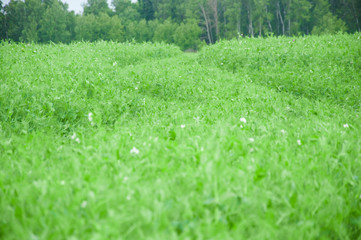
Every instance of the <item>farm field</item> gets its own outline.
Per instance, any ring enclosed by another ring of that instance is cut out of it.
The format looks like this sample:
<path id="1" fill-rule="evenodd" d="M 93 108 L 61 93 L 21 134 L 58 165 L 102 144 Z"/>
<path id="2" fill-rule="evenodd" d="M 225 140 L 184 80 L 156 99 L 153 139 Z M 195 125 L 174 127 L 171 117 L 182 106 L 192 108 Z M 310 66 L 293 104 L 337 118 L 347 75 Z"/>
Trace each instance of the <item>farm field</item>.
<path id="1" fill-rule="evenodd" d="M 347 35 L 318 36 L 293 38 L 277 37 L 222 41 L 214 45 L 204 47 L 199 53 L 183 53 L 176 46 L 161 44 L 113 43 L 109 42 L 37 45 L 0 43 L 0 239 L 249 239 L 361 239 L 361 34 Z"/>

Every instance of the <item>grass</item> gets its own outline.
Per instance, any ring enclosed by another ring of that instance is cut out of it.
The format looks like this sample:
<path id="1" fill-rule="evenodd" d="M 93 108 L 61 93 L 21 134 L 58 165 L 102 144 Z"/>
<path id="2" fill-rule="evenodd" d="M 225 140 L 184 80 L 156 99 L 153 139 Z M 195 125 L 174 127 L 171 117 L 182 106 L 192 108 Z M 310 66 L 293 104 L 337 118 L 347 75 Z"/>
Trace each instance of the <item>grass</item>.
<path id="1" fill-rule="evenodd" d="M 247 39 L 223 42 L 204 48 L 199 54 L 183 54 L 177 47 L 161 44 L 78 43 L 69 45 L 30 45 L 1 43 L 0 55 L 0 239 L 360 239 L 361 233 L 361 144 L 360 93 L 361 71 L 360 34 L 319 37 Z"/>

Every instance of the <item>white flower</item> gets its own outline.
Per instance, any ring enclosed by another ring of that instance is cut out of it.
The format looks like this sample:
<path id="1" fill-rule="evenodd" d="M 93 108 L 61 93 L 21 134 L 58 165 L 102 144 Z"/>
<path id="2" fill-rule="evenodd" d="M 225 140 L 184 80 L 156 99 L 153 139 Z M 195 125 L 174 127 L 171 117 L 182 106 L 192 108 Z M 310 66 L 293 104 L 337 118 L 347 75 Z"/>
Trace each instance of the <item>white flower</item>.
<path id="1" fill-rule="evenodd" d="M 127 182 L 129 178 L 126 176 L 123 178 L 123 182 Z"/>
<path id="2" fill-rule="evenodd" d="M 184 123 L 183 125 L 182 123 L 181 128 L 184 129 L 186 125 Z"/>
<path id="3" fill-rule="evenodd" d="M 254 142 L 254 138 L 249 138 L 250 143 L 251 142 Z"/>
<path id="4" fill-rule="evenodd" d="M 139 154 L 139 150 L 135 147 L 133 147 L 130 152 L 132 154 L 137 154 L 135 155 Z"/>
<path id="5" fill-rule="evenodd" d="M 127 201 L 131 200 L 131 195 L 128 195 L 126 198 L 126 200 L 129 200 Z"/>
<path id="6" fill-rule="evenodd" d="M 283 129 L 282 129 L 279 131 L 283 134 L 285 134 L 287 132 Z"/>
<path id="7" fill-rule="evenodd" d="M 87 206 L 87 201 L 83 201 L 81 204 L 81 207 L 84 208 Z"/>
<path id="8" fill-rule="evenodd" d="M 93 117 L 93 113 L 89 112 L 88 115 L 88 119 L 91 123 L 93 120 L 92 115 Z"/>
<path id="9" fill-rule="evenodd" d="M 138 87 L 135 87 L 135 90 L 138 90 Z"/>
<path id="10" fill-rule="evenodd" d="M 349 128 L 349 125 L 347 123 L 342 126 L 345 128 Z"/>
<path id="11" fill-rule="evenodd" d="M 117 64 L 116 60 L 113 64 L 113 66 L 116 66 Z"/>
<path id="12" fill-rule="evenodd" d="M 96 197 L 95 196 L 94 192 L 92 191 L 89 192 L 89 197 L 92 198 Z"/>
<path id="13" fill-rule="evenodd" d="M 297 142 L 298 145 L 301 145 L 301 140 L 298 139 Z"/>
<path id="14" fill-rule="evenodd" d="M 240 128 L 243 128 L 245 126 L 241 125 L 240 124 Z"/>
<path id="15" fill-rule="evenodd" d="M 197 124 L 198 123 L 200 122 L 200 117 L 198 115 L 197 117 L 193 117 L 193 118 Z"/>
<path id="16" fill-rule="evenodd" d="M 75 131 L 71 137 L 72 140 L 73 138 L 73 141 L 76 137 L 76 134 Z"/>
<path id="17" fill-rule="evenodd" d="M 244 123 L 246 123 L 247 122 L 245 118 L 241 117 L 243 118 L 240 118 L 240 121 Z"/>
<path id="18" fill-rule="evenodd" d="M 63 179 L 60 183 L 61 185 L 65 185 L 65 181 Z"/>
<path id="19" fill-rule="evenodd" d="M 77 141 L 75 142 L 80 143 L 80 140 L 77 136 L 75 132 L 74 132 L 72 136 L 71 135 L 71 139 Z"/>

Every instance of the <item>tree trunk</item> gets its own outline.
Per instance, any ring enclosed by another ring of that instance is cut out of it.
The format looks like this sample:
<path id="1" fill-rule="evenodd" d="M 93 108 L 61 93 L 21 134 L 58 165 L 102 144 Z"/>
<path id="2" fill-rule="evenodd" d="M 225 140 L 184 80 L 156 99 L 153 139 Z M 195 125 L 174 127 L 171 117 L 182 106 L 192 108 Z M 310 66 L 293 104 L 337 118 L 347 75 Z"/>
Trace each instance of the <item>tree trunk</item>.
<path id="1" fill-rule="evenodd" d="M 248 29 L 249 31 L 249 35 L 252 37 L 254 37 L 253 25 L 252 14 L 252 10 L 250 6 L 248 6 L 248 15 L 249 25 Z"/>
<path id="2" fill-rule="evenodd" d="M 227 22 L 225 14 L 223 14 L 224 28 L 225 34 L 224 34 L 226 37 L 227 33 L 227 26 L 226 28 Z M 225 5 L 223 8 L 223 13 L 227 12 L 226 11 Z"/>
<path id="3" fill-rule="evenodd" d="M 291 0 L 289 0 L 288 9 L 288 28 L 289 36 L 291 36 L 291 15 L 290 10 Z"/>
<path id="4" fill-rule="evenodd" d="M 237 28 L 238 34 L 241 34 L 241 7 L 239 10 L 239 17 L 237 23 Z"/>
<path id="5" fill-rule="evenodd" d="M 259 24 L 259 37 L 263 36 L 262 35 L 262 24 L 260 19 Z"/>
<path id="6" fill-rule="evenodd" d="M 200 5 L 201 10 L 205 21 L 206 29 L 209 43 L 212 44 L 212 40 L 210 31 L 210 27 L 209 22 L 205 9 L 203 5 Z"/>
<path id="7" fill-rule="evenodd" d="M 356 9 L 355 8 L 354 2 L 352 0 L 352 5 L 353 11 L 357 26 L 358 31 L 360 32 L 360 28 L 359 21 Z"/>
<path id="8" fill-rule="evenodd" d="M 278 10 L 276 10 L 277 24 L 277 35 L 280 35 L 280 21 L 278 13 Z"/>
<path id="9" fill-rule="evenodd" d="M 281 12 L 280 7 L 280 5 L 278 1 L 277 3 L 277 7 L 278 15 L 280 19 L 282 27 L 282 34 L 285 35 L 285 26 Z"/>
<path id="10" fill-rule="evenodd" d="M 219 27 L 218 10 L 218 2 L 217 0 L 213 0 L 209 3 L 211 3 L 211 7 L 213 11 L 213 15 L 215 23 L 216 33 L 216 38 L 218 42 L 219 38 Z"/>
<path id="11" fill-rule="evenodd" d="M 268 9 L 266 4 L 266 12 L 267 22 L 271 33 L 272 31 L 273 33 L 272 26 L 268 17 Z"/>

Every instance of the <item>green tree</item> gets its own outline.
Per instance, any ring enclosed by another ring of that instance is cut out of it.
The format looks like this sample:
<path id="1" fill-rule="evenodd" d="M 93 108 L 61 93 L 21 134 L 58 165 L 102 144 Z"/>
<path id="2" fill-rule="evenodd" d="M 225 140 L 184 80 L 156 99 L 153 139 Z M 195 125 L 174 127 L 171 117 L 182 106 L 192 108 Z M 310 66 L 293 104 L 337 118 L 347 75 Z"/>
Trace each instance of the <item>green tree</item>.
<path id="1" fill-rule="evenodd" d="M 241 33 L 241 27 L 242 21 L 241 17 L 242 9 L 242 1 L 234 0 L 225 0 L 224 5 L 224 25 L 225 37 L 227 38 L 231 38 L 235 37 L 239 34 Z"/>
<path id="2" fill-rule="evenodd" d="M 312 30 L 312 34 L 320 35 L 323 34 L 334 34 L 340 31 L 344 32 L 345 31 L 347 30 L 346 24 L 341 19 L 337 19 L 337 17 L 331 14 L 333 13 L 329 12 L 324 15 L 323 15 L 321 19 L 319 19 L 317 25 L 314 26 Z"/>
<path id="3" fill-rule="evenodd" d="M 262 36 L 262 35 L 266 30 L 267 32 L 267 28 L 265 24 L 267 18 L 267 14 L 268 12 L 266 11 L 268 7 L 269 3 L 269 1 L 267 0 L 253 0 L 254 5 L 253 18 L 255 19 L 254 24 L 254 31 L 257 32 L 258 32 L 258 36 Z"/>
<path id="4" fill-rule="evenodd" d="M 211 44 L 214 42 L 212 30 L 211 14 L 211 10 L 209 9 L 209 5 L 207 1 L 208 0 L 196 0 L 198 1 L 194 1 L 197 3 L 200 15 L 200 21 L 201 25 L 203 25 L 205 29 L 207 39 L 209 44 Z"/>
<path id="5" fill-rule="evenodd" d="M 173 36 L 198 35 L 197 31 L 186 33 L 192 29 L 201 29 L 197 40 L 206 40 L 210 45 L 222 38 L 233 38 L 241 34 L 252 36 L 265 36 L 271 33 L 278 35 L 318 34 L 331 33 L 348 30 L 352 32 L 361 31 L 361 1 L 357 0 L 139 0 L 135 2 L 131 0 L 112 0 L 113 10 L 109 8 L 107 0 L 87 0 L 83 15 L 77 15 L 73 12 L 68 12 L 67 5 L 58 0 L 54 5 L 55 0 L 12 0 L 3 8 L 0 0 L 0 37 L 12 39 L 16 41 L 42 41 L 69 42 L 73 40 L 84 40 L 95 41 L 99 39 L 121 41 L 134 39 L 139 42 L 150 41 L 162 41 L 173 44 L 176 40 Z M 191 25 L 196 22 L 197 28 Z M 184 45 L 177 39 L 179 45 Z"/>
<path id="6" fill-rule="evenodd" d="M 125 26 L 126 31 L 125 29 L 126 40 L 130 41 L 134 40 L 138 42 L 145 42 L 152 41 L 154 32 L 158 24 L 158 20 L 152 21 L 148 21 L 148 22 L 144 19 L 143 19 L 138 22 L 134 21 L 130 22 L 128 22 L 126 28 Z"/>
<path id="7" fill-rule="evenodd" d="M 99 40 L 107 40 L 118 41 L 120 42 L 125 40 L 124 33 L 124 28 L 122 24 L 120 19 L 116 16 L 111 17 L 105 13 L 100 13 L 100 15 L 96 16 L 92 14 L 85 16 L 77 16 L 77 22 L 75 30 L 76 34 L 76 40 L 92 41 L 91 42 Z"/>
<path id="8" fill-rule="evenodd" d="M 361 32 L 361 1 L 357 0 L 344 0 L 345 2 L 345 9 L 349 9 L 348 10 L 351 14 L 349 15 L 349 19 L 348 24 L 353 31 L 357 31 Z M 344 15 L 348 16 L 347 14 Z"/>
<path id="9" fill-rule="evenodd" d="M 175 22 L 174 24 L 171 19 L 168 19 L 162 23 L 157 25 L 155 32 L 154 31 L 153 41 L 158 42 L 163 42 L 168 43 L 170 44 L 174 42 L 174 40 L 173 36 L 178 26 Z"/>
<path id="10" fill-rule="evenodd" d="M 181 23 L 177 29 L 176 30 L 173 36 L 174 38 L 174 43 L 179 46 L 182 50 L 192 49 L 196 50 L 199 49 L 202 44 L 202 43 L 199 38 L 202 32 L 201 28 L 198 26 L 197 21 L 193 19 L 189 19 L 186 23 Z"/>
<path id="11" fill-rule="evenodd" d="M 70 42 L 70 34 L 67 30 L 67 11 L 62 3 L 57 0 L 53 0 L 50 6 L 46 10 L 43 16 L 39 33 L 41 38 L 42 42 L 50 42 L 48 41 L 57 42 Z"/>
<path id="12" fill-rule="evenodd" d="M 83 11 L 84 15 L 94 14 L 95 15 L 100 15 L 100 13 L 104 13 L 110 15 L 112 15 L 112 12 L 108 5 L 107 0 L 87 0 L 87 2 L 84 7 Z"/>
<path id="13" fill-rule="evenodd" d="M 312 34 L 318 34 L 316 35 L 325 34 L 330 34 L 335 33 L 339 31 L 345 31 L 347 30 L 346 25 L 341 19 L 339 19 L 330 12 L 330 5 L 327 0 L 316 0 L 315 2 L 315 6 L 313 11 L 312 22 L 313 23 Z"/>
<path id="14" fill-rule="evenodd" d="M 361 1 L 359 0 L 333 0 L 331 1 L 330 2 L 330 9 L 333 14 L 344 21 L 351 32 L 359 31 L 360 33 L 361 29 Z"/>
<path id="15" fill-rule="evenodd" d="M 100 39 L 105 40 L 120 41 L 118 42 L 124 41 L 123 25 L 121 23 L 120 19 L 116 16 L 111 17 L 109 16 L 105 13 L 101 13 L 96 21 L 95 30 L 94 34 L 97 35 L 97 40 L 101 40 Z"/>
<path id="16" fill-rule="evenodd" d="M 311 17 L 311 11 L 310 11 L 312 6 L 310 2 L 306 0 L 293 0 L 290 10 L 290 18 L 292 27 L 290 33 L 290 35 L 296 35 L 300 33 L 304 33 L 309 34 L 309 24 Z"/>
<path id="17" fill-rule="evenodd" d="M 125 41 L 124 31 L 124 27 L 120 18 L 117 17 L 119 16 L 114 16 L 109 19 L 110 24 L 110 28 L 108 34 L 108 39 L 114 41 L 121 42 Z"/>
<path id="18" fill-rule="evenodd" d="M 97 20 L 95 15 L 91 14 L 84 16 L 78 15 L 76 16 L 75 39 L 79 41 L 96 41 L 97 37 L 94 28 L 96 25 Z"/>
<path id="19" fill-rule="evenodd" d="M 75 28 L 76 26 L 76 16 L 74 12 L 75 11 L 69 11 L 71 12 L 67 12 L 66 25 L 66 30 L 69 34 L 69 38 L 71 42 L 72 41 L 75 40 L 76 36 Z"/>
<path id="20" fill-rule="evenodd" d="M 21 40 L 31 42 L 38 42 L 39 38 L 38 33 L 39 33 L 40 23 L 45 10 L 45 7 L 41 0 L 26 0 L 25 3 L 26 13 L 25 17 L 24 28 L 22 32 Z"/>
<path id="21" fill-rule="evenodd" d="M 247 14 L 248 30 L 248 35 L 252 37 L 254 36 L 254 16 L 253 18 L 254 12 L 253 14 L 254 8 L 254 4 L 253 0 L 245 0 L 245 6 L 247 10 Z"/>
<path id="22" fill-rule="evenodd" d="M 184 19 L 185 21 L 186 14 L 186 10 L 189 6 L 186 1 L 182 0 L 156 0 L 158 1 L 153 1 L 153 3 L 156 2 L 154 9 L 155 13 L 154 14 L 157 19 L 161 20 L 165 20 L 170 19 L 174 22 L 177 23 L 181 23 Z"/>
<path id="23" fill-rule="evenodd" d="M 153 5 L 151 0 L 140 0 L 138 1 L 139 5 L 139 12 L 142 18 L 148 21 L 154 19 L 154 10 Z"/>
<path id="24" fill-rule="evenodd" d="M 115 14 L 118 15 L 121 20 L 125 22 L 128 21 L 136 21 L 140 20 L 140 15 L 138 11 L 137 10 L 138 3 L 133 3 L 129 0 L 113 0 L 112 2 L 112 6 L 113 6 L 115 10 Z"/>
<path id="25" fill-rule="evenodd" d="M 11 0 L 8 5 L 5 6 L 5 29 L 6 33 L 5 33 L 7 37 L 15 41 L 19 41 L 22 35 L 22 32 L 24 28 L 25 16 L 25 3 L 21 1 L 13 0 Z"/>
<path id="26" fill-rule="evenodd" d="M 1 0 L 0 1 L 0 39 L 4 39 L 6 38 L 5 23 L 5 17 L 3 9 L 3 4 Z"/>

